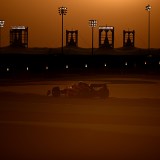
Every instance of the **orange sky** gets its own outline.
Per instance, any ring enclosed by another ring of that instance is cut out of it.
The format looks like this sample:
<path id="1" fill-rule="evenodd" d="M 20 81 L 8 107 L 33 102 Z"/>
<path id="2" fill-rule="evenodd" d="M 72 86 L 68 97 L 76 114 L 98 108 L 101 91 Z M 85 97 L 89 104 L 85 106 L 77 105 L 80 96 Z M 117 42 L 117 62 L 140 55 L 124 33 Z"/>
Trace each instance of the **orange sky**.
<path id="1" fill-rule="evenodd" d="M 115 47 L 121 47 L 123 43 L 123 30 L 131 30 L 135 29 L 135 47 L 148 48 L 147 42 L 148 44 L 147 36 L 148 38 L 148 14 L 146 10 L 145 11 L 145 6 L 149 4 L 152 6 L 151 15 L 151 48 L 160 48 L 160 1 L 158 0 L 29 0 L 25 1 L 19 0 L 1 0 L 0 19 L 5 19 L 5 26 L 2 30 L 2 46 L 5 46 L 9 44 L 9 32 L 10 26 L 19 25 L 24 25 L 29 27 L 29 47 L 61 47 L 61 17 L 58 13 L 58 7 L 62 6 L 62 5 L 68 8 L 68 12 L 64 19 L 64 30 L 68 29 L 69 30 L 79 30 L 79 47 L 91 48 L 91 30 L 88 25 L 88 19 L 97 19 L 99 25 L 97 26 L 110 25 L 115 27 Z M 94 45 L 96 47 L 98 47 L 98 27 L 95 28 Z M 64 45 L 65 43 L 65 33 L 64 35 Z"/>

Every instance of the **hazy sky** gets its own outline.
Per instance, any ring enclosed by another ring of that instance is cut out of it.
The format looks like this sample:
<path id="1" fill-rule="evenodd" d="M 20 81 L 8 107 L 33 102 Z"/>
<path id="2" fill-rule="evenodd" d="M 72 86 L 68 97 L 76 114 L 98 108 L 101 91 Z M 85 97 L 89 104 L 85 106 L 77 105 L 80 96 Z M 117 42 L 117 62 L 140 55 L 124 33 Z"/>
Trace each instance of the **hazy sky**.
<path id="1" fill-rule="evenodd" d="M 145 6 L 149 4 L 152 6 L 151 15 L 151 48 L 160 48 L 160 0 L 29 0 L 25 1 L 21 0 L 0 0 L 1 7 L 0 14 L 0 19 L 5 19 L 5 26 L 2 30 L 2 45 L 5 46 L 9 44 L 9 34 L 10 26 L 19 25 L 24 25 L 29 27 L 29 47 L 61 47 L 61 17 L 58 13 L 58 7 L 63 6 L 68 7 L 68 12 L 64 19 L 64 30 L 79 30 L 79 47 L 91 47 L 91 30 L 88 25 L 88 19 L 97 19 L 98 25 L 95 29 L 94 47 L 98 47 L 98 26 L 109 25 L 115 27 L 115 47 L 121 47 L 123 43 L 123 30 L 135 30 L 135 46 L 138 47 L 147 48 L 148 26 L 148 14 L 146 10 L 145 11 Z M 64 45 L 65 43 L 65 31 L 64 33 Z"/>

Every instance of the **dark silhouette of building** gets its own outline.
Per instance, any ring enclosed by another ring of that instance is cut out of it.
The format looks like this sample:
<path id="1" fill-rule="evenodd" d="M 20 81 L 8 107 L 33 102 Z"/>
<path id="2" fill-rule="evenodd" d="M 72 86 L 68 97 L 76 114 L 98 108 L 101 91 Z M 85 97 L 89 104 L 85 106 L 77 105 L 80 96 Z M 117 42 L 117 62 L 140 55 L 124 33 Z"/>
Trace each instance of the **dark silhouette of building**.
<path id="1" fill-rule="evenodd" d="M 132 31 L 127 31 L 123 30 L 123 47 L 134 47 L 135 45 L 135 31 L 134 30 Z"/>
<path id="2" fill-rule="evenodd" d="M 114 48 L 114 27 L 112 26 L 100 26 L 99 29 L 99 48 Z"/>
<path id="3" fill-rule="evenodd" d="M 66 30 L 66 46 L 78 47 L 78 30 L 72 31 Z"/>
<path id="4" fill-rule="evenodd" d="M 28 27 L 20 26 L 15 26 L 11 28 L 10 31 L 10 46 L 13 47 L 28 48 Z"/>

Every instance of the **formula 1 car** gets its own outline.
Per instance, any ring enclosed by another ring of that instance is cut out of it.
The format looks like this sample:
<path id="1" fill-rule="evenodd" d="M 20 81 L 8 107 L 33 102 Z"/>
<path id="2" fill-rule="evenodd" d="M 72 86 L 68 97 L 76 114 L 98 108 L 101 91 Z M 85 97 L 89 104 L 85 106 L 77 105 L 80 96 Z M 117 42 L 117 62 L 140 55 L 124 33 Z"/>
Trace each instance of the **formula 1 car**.
<path id="1" fill-rule="evenodd" d="M 61 90 L 60 87 L 56 86 L 58 87 L 53 87 L 52 90 L 48 90 L 47 94 L 48 96 L 51 95 L 54 97 L 59 97 L 63 96 L 68 97 L 85 98 L 90 98 L 94 97 L 101 98 L 108 98 L 109 96 L 109 90 L 106 84 L 90 84 L 90 85 L 86 83 L 82 82 L 77 83 L 79 84 L 75 84 L 71 86 Z"/>

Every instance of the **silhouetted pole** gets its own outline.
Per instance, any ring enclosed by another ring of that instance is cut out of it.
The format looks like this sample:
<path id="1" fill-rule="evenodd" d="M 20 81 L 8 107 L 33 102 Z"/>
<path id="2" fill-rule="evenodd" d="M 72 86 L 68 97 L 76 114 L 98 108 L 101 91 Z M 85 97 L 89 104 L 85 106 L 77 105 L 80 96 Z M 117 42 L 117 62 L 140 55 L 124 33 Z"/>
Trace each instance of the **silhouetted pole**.
<path id="1" fill-rule="evenodd" d="M 93 46 L 94 34 L 93 34 L 94 32 L 94 28 L 92 26 L 92 57 L 93 55 Z"/>
<path id="2" fill-rule="evenodd" d="M 58 9 L 59 15 L 62 15 L 62 56 L 64 52 L 63 51 L 63 16 L 66 15 L 67 11 L 67 8 L 65 7 L 59 7 Z"/>
<path id="3" fill-rule="evenodd" d="M 92 29 L 92 56 L 93 54 L 93 50 L 94 46 L 93 48 L 94 42 L 94 27 L 98 26 L 97 25 L 97 20 L 89 20 L 89 25 Z"/>
<path id="4" fill-rule="evenodd" d="M 62 16 L 62 55 L 64 53 L 63 50 L 63 13 Z"/>
<path id="5" fill-rule="evenodd" d="M 1 47 L 1 28 L 4 27 L 5 20 L 4 22 L 4 20 L 0 20 L 0 49 Z"/>
<path id="6" fill-rule="evenodd" d="M 148 49 L 150 49 L 150 14 L 151 6 L 148 4 L 145 8 L 145 10 L 149 11 L 148 12 Z"/>

